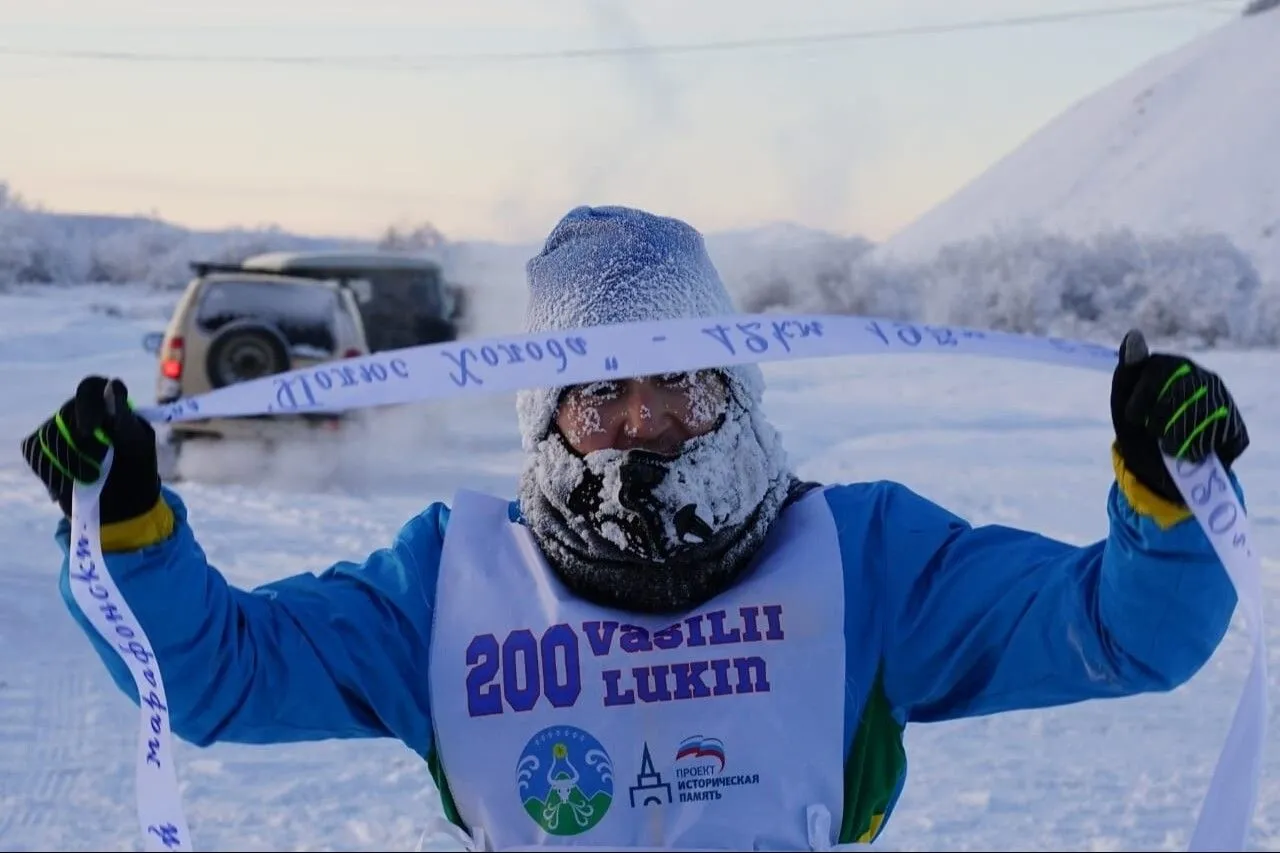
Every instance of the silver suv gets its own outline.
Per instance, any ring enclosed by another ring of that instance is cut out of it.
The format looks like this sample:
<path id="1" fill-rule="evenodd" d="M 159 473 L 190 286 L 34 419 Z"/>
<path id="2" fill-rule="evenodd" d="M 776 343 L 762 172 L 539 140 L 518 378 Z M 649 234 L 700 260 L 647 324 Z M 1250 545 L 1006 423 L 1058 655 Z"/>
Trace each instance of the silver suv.
<path id="1" fill-rule="evenodd" d="M 405 253 L 373 251 L 274 253 L 252 257 L 239 264 L 193 263 L 194 276 L 179 300 L 164 334 L 143 343 L 158 355 L 157 402 L 167 403 L 252 379 L 370 353 L 456 339 L 463 306 L 462 289 L 447 283 L 434 261 Z M 184 442 L 200 439 L 234 439 L 271 444 L 306 436 L 316 430 L 340 430 L 347 418 L 343 415 L 269 415 L 184 421 L 170 425 L 168 448 L 175 462 Z"/>

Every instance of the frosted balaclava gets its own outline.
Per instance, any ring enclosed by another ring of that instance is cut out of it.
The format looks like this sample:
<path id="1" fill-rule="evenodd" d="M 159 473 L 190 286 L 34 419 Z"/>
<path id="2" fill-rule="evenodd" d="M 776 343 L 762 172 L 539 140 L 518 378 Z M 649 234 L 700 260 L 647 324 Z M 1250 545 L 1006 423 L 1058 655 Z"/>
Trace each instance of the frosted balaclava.
<path id="1" fill-rule="evenodd" d="M 795 485 L 778 435 L 759 410 L 764 380 L 755 364 L 721 368 L 728 394 L 718 425 L 711 432 L 687 441 L 674 459 L 643 450 L 602 450 L 582 455 L 574 451 L 554 424 L 562 388 L 526 390 L 517 394 L 517 410 L 526 461 L 519 480 L 521 514 L 554 568 L 573 591 L 598 603 L 634 611 L 669 612 L 698 605 L 727 586 L 748 563 Z M 551 232 L 542 251 L 527 264 L 530 296 L 525 326 L 529 333 L 619 323 L 733 314 L 734 307 L 706 251 L 701 235 L 684 222 L 623 207 L 579 207 L 569 212 Z"/>

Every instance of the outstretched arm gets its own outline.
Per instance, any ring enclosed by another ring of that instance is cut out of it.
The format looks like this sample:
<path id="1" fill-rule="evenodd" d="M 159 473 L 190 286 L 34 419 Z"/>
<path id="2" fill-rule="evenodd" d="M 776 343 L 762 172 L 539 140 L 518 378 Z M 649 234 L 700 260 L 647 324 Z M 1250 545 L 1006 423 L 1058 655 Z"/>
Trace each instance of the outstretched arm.
<path id="1" fill-rule="evenodd" d="M 398 737 L 424 757 L 430 745 L 426 666 L 436 575 L 448 509 L 438 503 L 407 523 L 390 547 L 373 552 L 363 563 L 338 562 L 319 575 L 299 574 L 248 591 L 231 585 L 207 560 L 186 519 L 185 505 L 168 490 L 146 515 L 103 527 L 105 566 L 151 641 L 166 688 L 173 732 L 198 746 L 216 742 L 275 743 L 333 738 Z M 64 552 L 60 586 L 65 601 L 122 691 L 138 702 L 133 677 L 115 649 L 107 645 L 76 604 L 69 587 L 69 524 L 63 519 L 56 536 Z"/>
<path id="2" fill-rule="evenodd" d="M 1211 656 L 1227 630 L 1237 598 L 1228 576 L 1193 517 L 1147 491 L 1130 476 L 1116 457 L 1118 478 L 1108 498 L 1109 535 L 1102 541 L 1079 547 L 1030 532 L 996 525 L 975 527 L 905 488 L 889 487 L 881 498 L 882 525 L 891 538 L 881 559 L 882 574 L 885 691 L 892 705 L 907 721 L 934 721 L 1171 689 L 1191 678 Z"/>
<path id="3" fill-rule="evenodd" d="M 904 719 L 928 721 L 1171 689 L 1187 681 L 1208 661 L 1227 631 L 1236 601 L 1234 586 L 1211 545 L 1184 503 L 1164 463 L 1164 455 L 1197 463 L 1215 454 L 1227 470 L 1248 447 L 1249 437 L 1238 408 L 1220 377 L 1182 356 L 1149 352 L 1141 334 L 1133 330 L 1122 340 L 1109 403 L 1116 436 L 1112 451 L 1116 479 L 1106 504 L 1110 530 L 1104 540 L 1082 548 L 1005 526 L 974 527 L 900 487 L 882 502 L 884 531 L 903 540 L 898 551 L 882 555 L 885 613 L 884 658 L 886 692 Z M 1231 475 L 1231 486 L 1243 502 L 1237 480 Z"/>

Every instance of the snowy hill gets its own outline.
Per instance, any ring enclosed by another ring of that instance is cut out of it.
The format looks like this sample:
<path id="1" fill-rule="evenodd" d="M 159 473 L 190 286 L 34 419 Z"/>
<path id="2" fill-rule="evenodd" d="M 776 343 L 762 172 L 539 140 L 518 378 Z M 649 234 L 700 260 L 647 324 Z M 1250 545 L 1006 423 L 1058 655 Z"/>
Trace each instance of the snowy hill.
<path id="1" fill-rule="evenodd" d="M 896 234 L 875 252 L 880 260 L 916 260 L 928 257 L 945 245 L 995 233 L 1040 230 L 1081 238 L 1114 228 L 1163 237 L 1199 232 L 1221 233 L 1249 255 L 1264 280 L 1280 281 L 1280 67 L 1280 9 L 1239 17 L 1210 34 L 1154 60 L 1073 106 L 957 193 Z"/>

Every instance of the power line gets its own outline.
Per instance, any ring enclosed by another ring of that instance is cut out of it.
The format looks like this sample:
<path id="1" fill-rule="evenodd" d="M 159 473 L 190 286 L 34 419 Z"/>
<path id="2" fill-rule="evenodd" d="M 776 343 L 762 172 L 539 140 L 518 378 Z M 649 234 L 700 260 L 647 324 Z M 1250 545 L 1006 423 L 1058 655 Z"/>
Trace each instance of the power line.
<path id="1" fill-rule="evenodd" d="M 907 25 L 889 28 L 685 43 L 559 49 L 542 51 L 366 56 L 230 54 L 195 54 L 105 50 L 22 48 L 0 44 L 0 55 L 57 60 L 147 63 L 235 64 L 329 67 L 378 70 L 429 71 L 452 65 L 588 60 L 640 56 L 668 56 L 735 52 L 747 50 L 815 46 L 840 43 L 947 34 L 1026 26 L 1039 26 L 1100 18 L 1126 16 L 1192 8 L 1222 12 L 1221 0 L 1168 0 L 1143 4 L 1084 9 L 937 24 Z"/>

